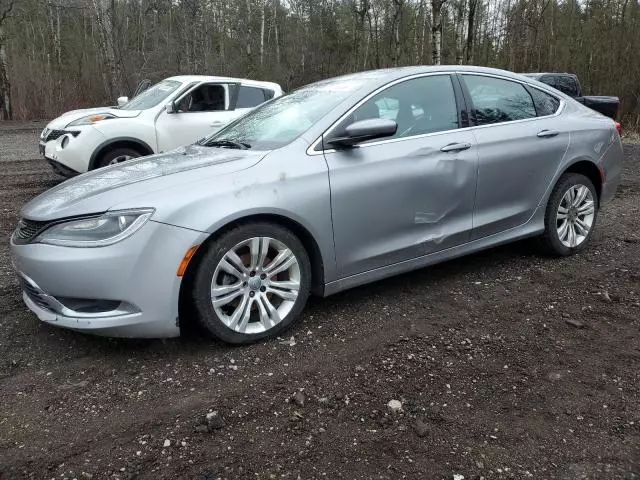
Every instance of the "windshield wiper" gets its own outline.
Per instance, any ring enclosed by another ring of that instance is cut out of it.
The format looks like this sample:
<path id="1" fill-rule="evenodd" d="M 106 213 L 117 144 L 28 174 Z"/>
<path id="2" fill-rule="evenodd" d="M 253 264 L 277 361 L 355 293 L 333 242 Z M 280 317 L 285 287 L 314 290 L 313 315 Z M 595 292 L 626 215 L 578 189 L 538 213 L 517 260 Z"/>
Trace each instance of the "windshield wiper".
<path id="1" fill-rule="evenodd" d="M 243 142 L 239 142 L 231 140 L 225 140 L 213 140 L 205 144 L 205 146 L 212 147 L 223 147 L 240 149 L 242 150 L 251 148 L 250 144 Z"/>

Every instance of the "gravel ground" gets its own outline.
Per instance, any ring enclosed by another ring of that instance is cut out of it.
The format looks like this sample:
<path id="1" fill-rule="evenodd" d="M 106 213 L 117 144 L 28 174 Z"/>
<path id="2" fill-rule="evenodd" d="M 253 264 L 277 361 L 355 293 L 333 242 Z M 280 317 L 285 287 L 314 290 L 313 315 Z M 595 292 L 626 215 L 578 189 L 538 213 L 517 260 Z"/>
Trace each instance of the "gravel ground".
<path id="1" fill-rule="evenodd" d="M 583 253 L 565 260 L 539 257 L 527 242 L 510 245 L 311 302 L 297 325 L 283 338 L 247 347 L 231 347 L 192 337 L 165 341 L 125 341 L 88 336 L 43 325 L 24 306 L 10 266 L 7 242 L 22 203 L 59 181 L 35 152 L 38 128 L 0 129 L 2 164 L 0 270 L 0 478 L 236 479 L 308 478 L 449 479 L 640 479 L 640 146 L 627 146 L 624 179 L 616 198 L 602 213 L 592 245 Z"/>

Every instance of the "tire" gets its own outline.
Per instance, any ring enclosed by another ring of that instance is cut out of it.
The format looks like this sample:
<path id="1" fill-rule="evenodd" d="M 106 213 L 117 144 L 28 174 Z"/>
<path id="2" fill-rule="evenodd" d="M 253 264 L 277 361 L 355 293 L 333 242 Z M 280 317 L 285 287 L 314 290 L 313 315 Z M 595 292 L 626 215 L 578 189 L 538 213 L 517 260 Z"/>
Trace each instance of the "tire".
<path id="1" fill-rule="evenodd" d="M 278 335 L 290 326 L 296 320 L 306 304 L 311 286 L 311 269 L 308 254 L 299 239 L 290 231 L 278 225 L 260 222 L 241 225 L 224 233 L 214 241 L 207 244 L 194 273 L 191 295 L 191 302 L 195 316 L 199 324 L 212 335 L 225 342 L 233 344 L 247 344 Z M 281 271 L 282 266 L 288 267 Z"/>
<path id="2" fill-rule="evenodd" d="M 124 148 L 120 147 L 109 150 L 104 154 L 101 157 L 97 163 L 95 168 L 101 168 L 116 163 L 120 163 L 124 161 L 143 156 L 138 150 L 133 149 L 129 148 Z"/>
<path id="3" fill-rule="evenodd" d="M 545 216 L 545 231 L 541 238 L 541 243 L 545 252 L 554 256 L 567 256 L 575 254 L 585 248 L 589 242 L 595 229 L 599 206 L 599 199 L 594 185 L 586 176 L 576 173 L 566 173 L 560 177 L 551 194 L 547 206 Z M 584 194 L 584 199 L 580 199 Z"/>

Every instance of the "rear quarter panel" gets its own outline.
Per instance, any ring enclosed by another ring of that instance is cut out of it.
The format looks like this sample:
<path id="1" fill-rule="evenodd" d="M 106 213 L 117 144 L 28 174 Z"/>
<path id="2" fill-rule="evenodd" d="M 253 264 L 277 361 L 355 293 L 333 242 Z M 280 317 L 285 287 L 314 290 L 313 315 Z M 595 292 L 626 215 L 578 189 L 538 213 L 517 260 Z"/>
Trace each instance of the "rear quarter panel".
<path id="1" fill-rule="evenodd" d="M 621 142 L 612 120 L 574 101 L 567 102 L 566 112 L 561 116 L 560 120 L 570 125 L 571 137 L 569 147 L 563 161 L 558 167 L 553 179 L 540 202 L 540 206 L 546 205 L 552 190 L 561 175 L 574 164 L 583 161 L 589 161 L 603 170 L 605 178 L 605 182 L 601 203 L 610 200 L 620 179 L 623 157 Z"/>

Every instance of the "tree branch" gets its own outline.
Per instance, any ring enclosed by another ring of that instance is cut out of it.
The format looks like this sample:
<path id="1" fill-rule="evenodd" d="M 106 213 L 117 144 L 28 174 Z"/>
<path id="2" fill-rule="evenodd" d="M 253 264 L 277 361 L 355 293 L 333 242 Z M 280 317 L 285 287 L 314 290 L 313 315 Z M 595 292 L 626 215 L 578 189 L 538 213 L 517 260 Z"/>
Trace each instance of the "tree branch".
<path id="1" fill-rule="evenodd" d="M 15 1 L 16 0 L 10 0 L 7 7 L 0 13 L 0 26 L 7 19 L 13 8 Z"/>

